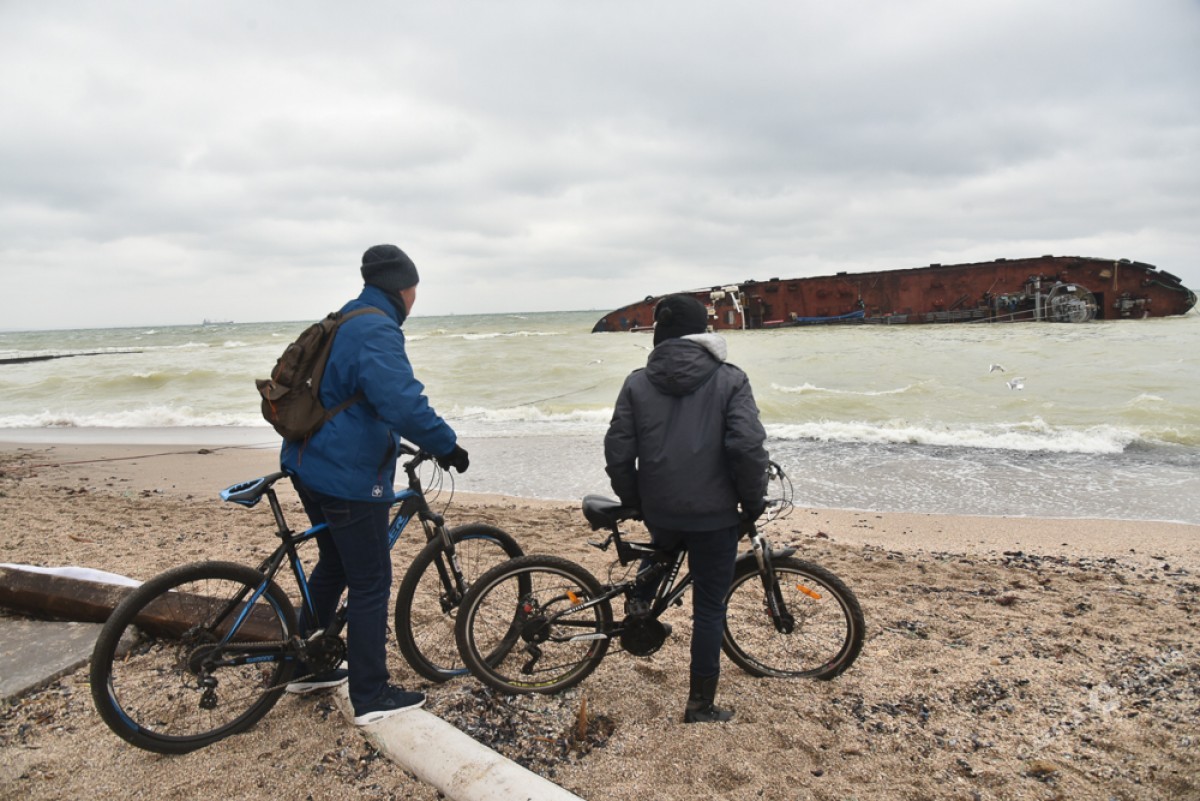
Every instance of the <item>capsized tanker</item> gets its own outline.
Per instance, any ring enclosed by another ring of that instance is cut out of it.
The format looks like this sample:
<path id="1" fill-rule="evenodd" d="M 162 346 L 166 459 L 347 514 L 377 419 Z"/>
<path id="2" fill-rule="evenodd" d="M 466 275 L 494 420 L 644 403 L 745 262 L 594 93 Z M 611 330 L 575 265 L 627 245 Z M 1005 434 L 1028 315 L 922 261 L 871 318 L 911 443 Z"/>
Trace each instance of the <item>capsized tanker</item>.
<path id="1" fill-rule="evenodd" d="M 1078 323 L 1093 320 L 1137 319 L 1187 314 L 1196 304 L 1196 295 L 1174 275 L 1138 261 L 1049 255 L 1040 257 L 953 265 L 932 264 L 926 267 L 789 279 L 754 280 L 682 292 L 701 300 L 709 309 L 712 330 L 773 328 L 841 324 L 979 323 L 1029 321 Z M 661 296 L 652 296 L 610 312 L 597 322 L 592 332 L 652 330 L 654 309 Z"/>

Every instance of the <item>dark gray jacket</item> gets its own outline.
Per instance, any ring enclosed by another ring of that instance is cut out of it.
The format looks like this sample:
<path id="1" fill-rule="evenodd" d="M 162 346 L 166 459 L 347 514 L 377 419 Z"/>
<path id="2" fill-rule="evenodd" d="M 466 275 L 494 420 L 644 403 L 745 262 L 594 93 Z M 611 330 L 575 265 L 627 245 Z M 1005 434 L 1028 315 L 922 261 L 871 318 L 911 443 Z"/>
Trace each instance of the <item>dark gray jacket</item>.
<path id="1" fill-rule="evenodd" d="M 725 341 L 717 334 L 701 334 L 665 340 L 653 350 L 644 369 L 636 370 L 627 378 L 619 394 L 605 442 L 606 467 L 613 489 L 623 504 L 639 508 L 648 524 L 681 530 L 702 531 L 737 525 L 739 518 L 738 504 L 751 508 L 763 506 L 768 458 L 764 445 L 765 434 L 746 374 L 726 361 Z"/>

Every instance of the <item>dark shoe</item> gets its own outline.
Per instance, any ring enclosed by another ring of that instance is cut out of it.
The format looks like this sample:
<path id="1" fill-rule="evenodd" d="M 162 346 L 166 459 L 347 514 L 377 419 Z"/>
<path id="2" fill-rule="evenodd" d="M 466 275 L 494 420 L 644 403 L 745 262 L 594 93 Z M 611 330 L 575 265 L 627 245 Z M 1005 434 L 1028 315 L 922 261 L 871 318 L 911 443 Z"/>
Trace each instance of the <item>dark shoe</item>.
<path id="1" fill-rule="evenodd" d="M 360 726 L 365 726 L 406 711 L 418 709 L 424 705 L 426 697 L 423 693 L 409 692 L 397 687 L 387 685 L 374 701 L 360 708 L 355 709 L 354 724 Z"/>
<path id="2" fill-rule="evenodd" d="M 294 694 L 306 694 L 339 686 L 347 682 L 348 678 L 348 670 L 341 667 L 291 682 L 286 687 L 286 692 Z"/>
<path id="3" fill-rule="evenodd" d="M 733 711 L 720 708 L 713 703 L 717 687 L 719 676 L 700 678 L 693 674 L 691 678 L 691 689 L 685 711 L 685 723 L 714 722 L 725 722 L 730 720 L 735 716 Z"/>

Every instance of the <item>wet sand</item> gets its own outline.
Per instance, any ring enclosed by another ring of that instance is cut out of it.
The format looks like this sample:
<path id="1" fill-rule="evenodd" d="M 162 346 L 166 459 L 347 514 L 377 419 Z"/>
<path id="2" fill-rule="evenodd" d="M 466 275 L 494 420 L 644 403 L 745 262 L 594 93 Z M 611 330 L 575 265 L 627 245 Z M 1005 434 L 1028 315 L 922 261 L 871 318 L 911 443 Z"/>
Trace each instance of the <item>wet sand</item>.
<path id="1" fill-rule="evenodd" d="M 647 659 L 615 652 L 579 687 L 561 695 L 497 698 L 470 678 L 432 687 L 417 679 L 393 649 L 395 680 L 429 692 L 429 709 L 509 756 L 587 799 L 953 799 L 1184 799 L 1200 797 L 1200 527 L 1168 523 L 919 515 L 798 508 L 768 529 L 771 537 L 839 574 L 858 593 L 869 626 L 862 656 L 848 672 L 830 683 L 753 679 L 725 661 L 719 700 L 738 711 L 729 725 L 682 725 L 690 620 L 686 607 L 667 613 L 675 632 L 660 651 Z M 143 579 L 185 561 L 218 558 L 253 564 L 274 546 L 269 513 L 222 504 L 215 493 L 226 485 L 275 470 L 274 450 L 212 446 L 49 445 L 0 443 L 0 562 L 91 567 Z M 387 761 L 337 713 L 330 697 L 286 698 L 252 730 L 185 757 L 162 757 L 128 746 L 105 728 L 92 707 L 85 669 L 4 707 L 0 728 L 0 797 L 41 799 L 111 795 L 152 798 L 436 798 L 438 794 Z M 590 533 L 576 505 L 460 493 L 446 513 L 451 524 L 484 521 L 509 530 L 528 552 L 554 553 L 582 562 L 602 577 L 612 557 L 586 546 Z M 568 749 L 565 738 L 585 697 L 598 733 L 581 748 Z M 285 490 L 288 515 L 298 524 L 304 519 L 293 495 Z M 400 545 L 396 558 L 398 576 L 414 552 Z"/>

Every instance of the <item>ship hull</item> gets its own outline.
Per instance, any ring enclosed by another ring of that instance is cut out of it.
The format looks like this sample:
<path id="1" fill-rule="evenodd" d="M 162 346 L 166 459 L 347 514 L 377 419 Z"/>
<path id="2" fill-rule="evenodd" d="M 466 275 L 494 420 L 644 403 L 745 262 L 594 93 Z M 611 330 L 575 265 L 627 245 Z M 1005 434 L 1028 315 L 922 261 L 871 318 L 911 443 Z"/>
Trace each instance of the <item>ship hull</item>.
<path id="1" fill-rule="evenodd" d="M 775 328 L 816 325 L 1047 321 L 1082 322 L 1094 319 L 1137 319 L 1185 314 L 1196 305 L 1196 296 L 1176 277 L 1145 263 L 1084 257 L 1044 257 L 952 265 L 933 264 L 926 267 L 814 277 L 745 282 L 682 292 L 697 298 L 709 308 L 711 330 Z M 592 332 L 650 330 L 653 326 L 653 311 L 661 295 L 624 306 L 600 318 Z"/>

